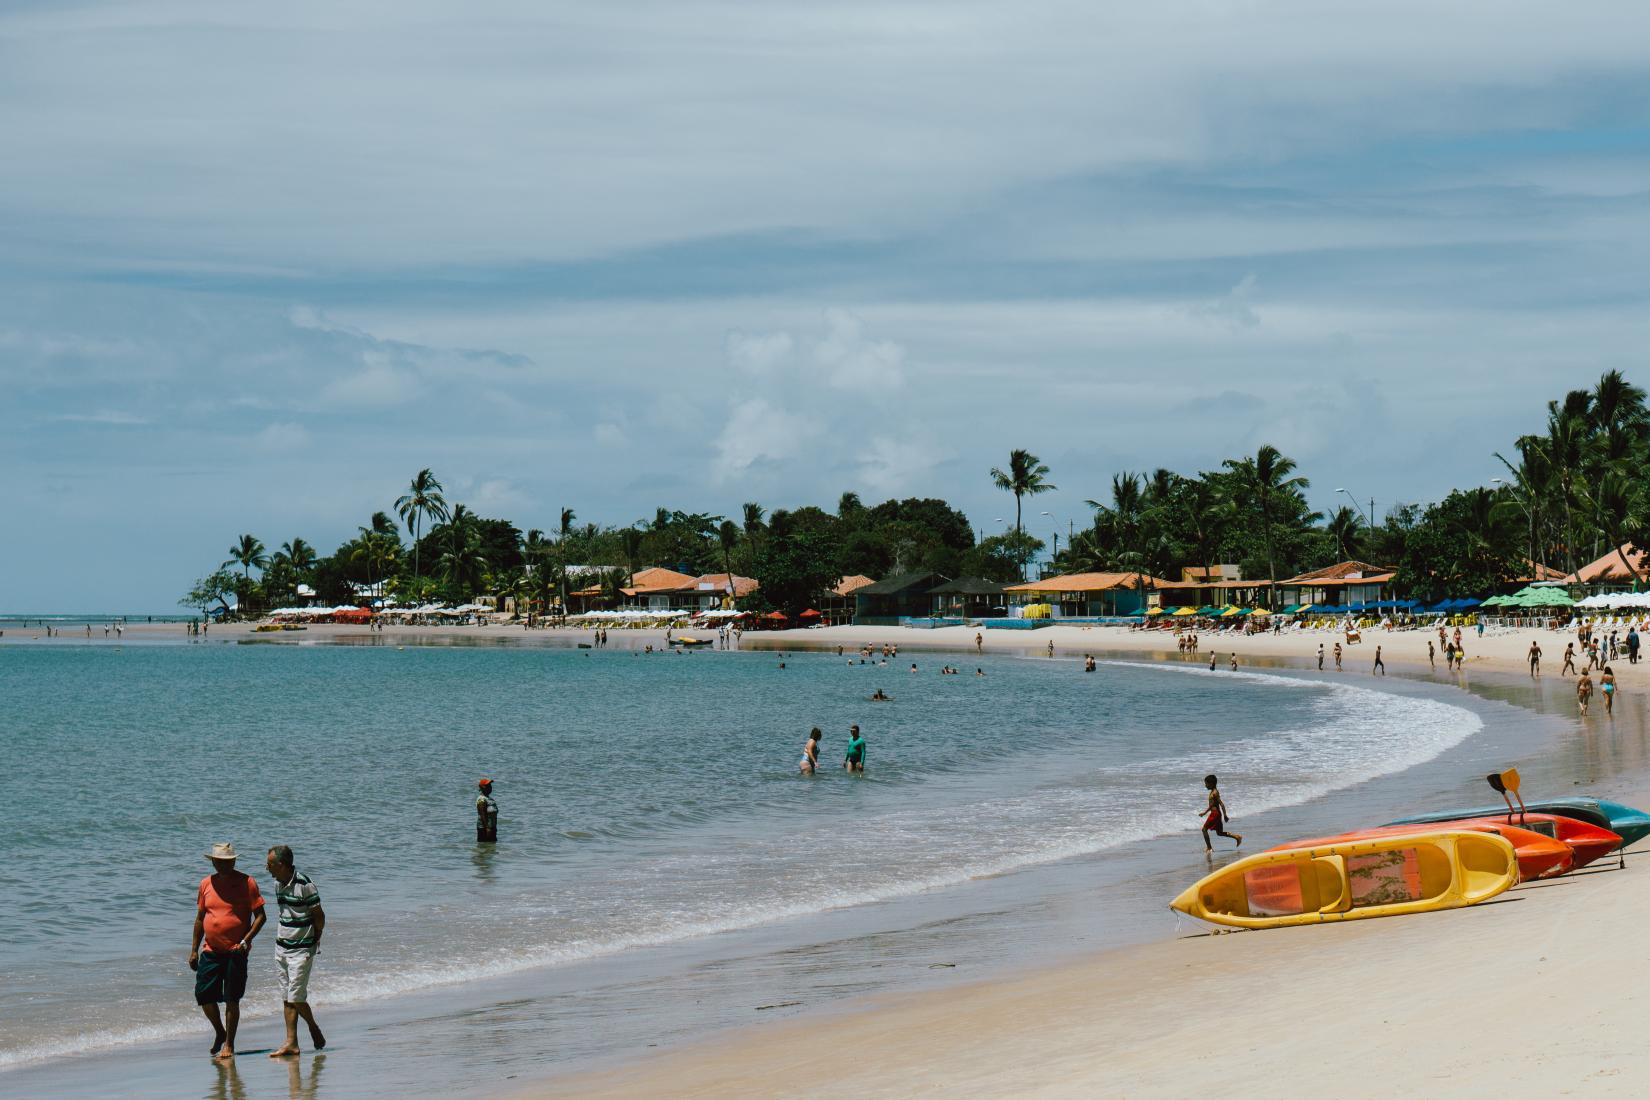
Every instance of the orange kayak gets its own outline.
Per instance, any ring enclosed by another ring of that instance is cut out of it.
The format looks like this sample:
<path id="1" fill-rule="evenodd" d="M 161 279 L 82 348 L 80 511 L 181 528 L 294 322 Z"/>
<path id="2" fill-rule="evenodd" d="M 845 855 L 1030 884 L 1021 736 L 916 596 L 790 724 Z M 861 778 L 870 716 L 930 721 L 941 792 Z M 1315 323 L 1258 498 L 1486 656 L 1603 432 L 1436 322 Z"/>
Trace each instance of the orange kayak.
<path id="1" fill-rule="evenodd" d="M 1531 829 L 1516 827 L 1494 819 L 1473 819 L 1448 823 L 1448 829 L 1493 833 L 1501 836 L 1513 845 L 1521 879 L 1526 881 L 1565 873 L 1575 865 L 1576 854 L 1569 844 Z M 1271 851 L 1322 846 L 1366 839 L 1374 839 L 1418 833 L 1422 827 L 1409 825 L 1375 827 L 1322 838 L 1298 840 L 1275 846 Z"/>
<path id="2" fill-rule="evenodd" d="M 1502 827 L 1510 825 L 1556 839 L 1570 846 L 1574 853 L 1574 868 L 1581 868 L 1617 849 L 1622 840 L 1621 834 L 1575 818 L 1545 813 L 1528 812 L 1524 814 L 1485 816 L 1459 819 L 1444 823 L 1429 823 L 1429 827 L 1472 829 L 1484 824 Z"/>

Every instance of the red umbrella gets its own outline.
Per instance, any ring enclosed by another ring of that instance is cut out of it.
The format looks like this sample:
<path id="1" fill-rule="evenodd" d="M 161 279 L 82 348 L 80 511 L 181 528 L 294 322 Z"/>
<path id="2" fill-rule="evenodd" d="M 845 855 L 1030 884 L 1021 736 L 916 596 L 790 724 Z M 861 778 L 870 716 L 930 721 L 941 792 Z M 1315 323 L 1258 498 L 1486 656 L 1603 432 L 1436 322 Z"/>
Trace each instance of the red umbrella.
<path id="1" fill-rule="evenodd" d="M 815 609 L 810 608 L 803 611 L 799 614 L 799 618 L 816 618 L 821 617 L 821 612 Z"/>
<path id="2" fill-rule="evenodd" d="M 788 618 L 783 612 L 775 610 L 763 617 L 770 620 L 785 620 Z"/>

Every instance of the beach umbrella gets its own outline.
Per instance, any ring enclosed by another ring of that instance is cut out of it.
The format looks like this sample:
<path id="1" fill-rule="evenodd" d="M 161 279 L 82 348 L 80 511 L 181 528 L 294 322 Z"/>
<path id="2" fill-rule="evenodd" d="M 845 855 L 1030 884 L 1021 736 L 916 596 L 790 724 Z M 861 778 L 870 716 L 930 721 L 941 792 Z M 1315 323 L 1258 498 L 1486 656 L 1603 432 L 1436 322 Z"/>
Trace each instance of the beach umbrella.
<path id="1" fill-rule="evenodd" d="M 788 618 L 782 611 L 774 610 L 763 617 L 766 619 L 776 621 L 782 621 Z"/>
<path id="2" fill-rule="evenodd" d="M 1268 617 L 1273 613 L 1263 608 L 1257 608 L 1249 612 L 1250 615 L 1256 617 Z"/>
<path id="3" fill-rule="evenodd" d="M 799 618 L 816 618 L 821 617 L 822 613 L 816 609 L 810 608 L 803 611 L 799 614 Z"/>
<path id="4" fill-rule="evenodd" d="M 1198 614 L 1198 609 L 1190 606 L 1184 606 L 1179 608 L 1172 613 L 1173 617 L 1186 617 Z"/>

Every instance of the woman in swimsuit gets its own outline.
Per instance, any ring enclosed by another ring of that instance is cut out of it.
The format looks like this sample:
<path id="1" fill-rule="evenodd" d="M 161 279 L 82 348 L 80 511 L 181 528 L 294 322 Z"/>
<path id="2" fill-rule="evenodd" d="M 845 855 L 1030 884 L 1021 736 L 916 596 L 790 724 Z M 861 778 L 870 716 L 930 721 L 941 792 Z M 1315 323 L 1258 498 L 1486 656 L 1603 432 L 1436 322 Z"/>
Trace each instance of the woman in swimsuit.
<path id="1" fill-rule="evenodd" d="M 804 749 L 804 753 L 799 765 L 800 773 L 806 775 L 813 775 L 816 771 L 819 748 L 819 742 L 822 736 L 822 732 L 818 727 L 811 729 Z"/>
<path id="2" fill-rule="evenodd" d="M 1208 795 L 1206 815 L 1202 825 L 1202 834 L 1207 850 L 1213 850 L 1209 835 L 1211 831 L 1220 836 L 1233 839 L 1239 847 L 1243 839 L 1241 834 L 1232 834 L 1225 831 L 1227 820 L 1226 809 L 1218 789 L 1218 780 L 1216 775 L 1210 773 L 1204 780 Z"/>
<path id="3" fill-rule="evenodd" d="M 1601 686 L 1607 715 L 1613 714 L 1613 699 L 1616 689 L 1616 683 L 1612 668 L 1606 664 L 1601 677 Z"/>

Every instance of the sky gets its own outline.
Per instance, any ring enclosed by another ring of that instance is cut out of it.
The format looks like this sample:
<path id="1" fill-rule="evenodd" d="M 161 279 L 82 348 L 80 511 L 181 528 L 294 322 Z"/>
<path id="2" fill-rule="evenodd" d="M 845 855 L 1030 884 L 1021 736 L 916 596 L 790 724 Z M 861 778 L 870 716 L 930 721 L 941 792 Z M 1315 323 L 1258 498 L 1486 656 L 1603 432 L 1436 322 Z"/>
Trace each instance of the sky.
<path id="1" fill-rule="evenodd" d="M 473 511 L 548 530 L 564 505 L 583 522 L 627 524 L 663 506 L 737 516 L 742 502 L 833 507 L 839 495 L 946 497 L 988 535 L 1014 516 L 987 473 L 1022 446 L 1047 461 L 1058 490 L 1027 503 L 1034 535 L 1083 524 L 1117 472 L 1165 466 L 1189 474 L 1271 442 L 1300 463 L 1314 504 L 1426 502 L 1497 475 L 1493 454 L 1542 424 L 1545 402 L 1614 368 L 1650 385 L 1650 8 L 1630 3 L 1095 2 L 564 3 L 12 1 L 0 8 L 0 498 L 0 611 L 164 613 L 248 531 L 271 547 L 300 536 L 328 553 L 428 467 Z"/>

